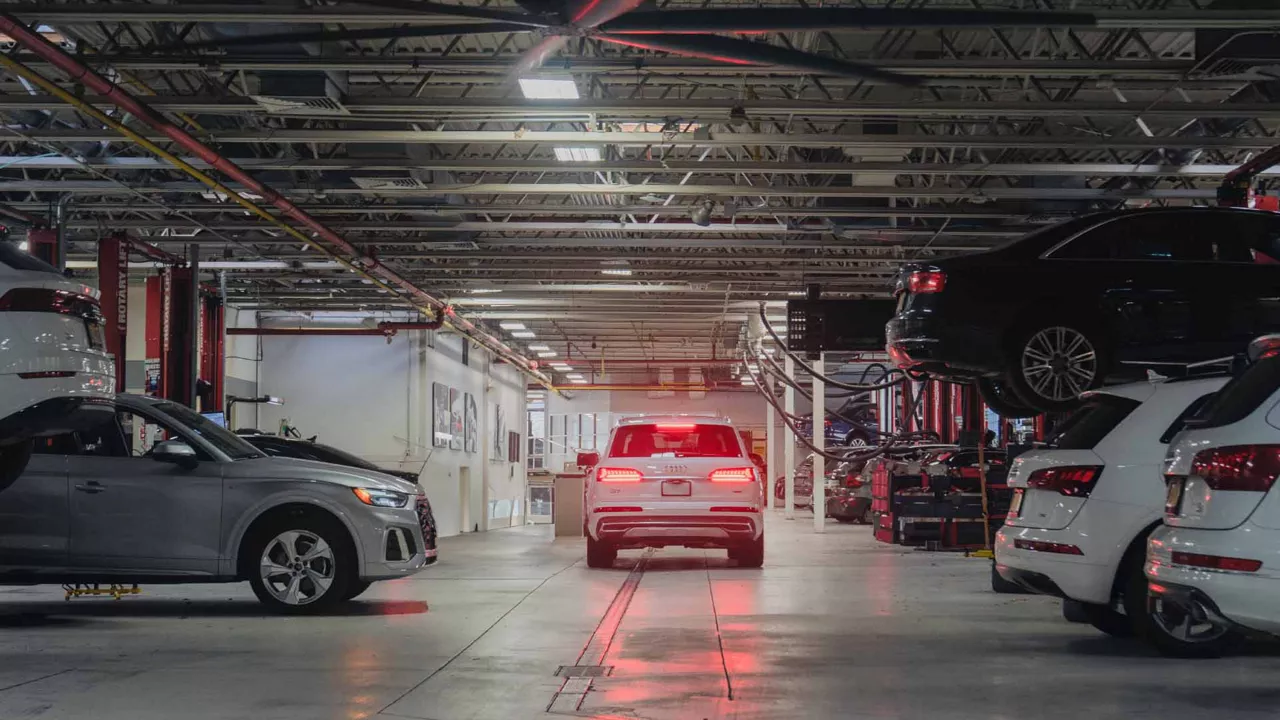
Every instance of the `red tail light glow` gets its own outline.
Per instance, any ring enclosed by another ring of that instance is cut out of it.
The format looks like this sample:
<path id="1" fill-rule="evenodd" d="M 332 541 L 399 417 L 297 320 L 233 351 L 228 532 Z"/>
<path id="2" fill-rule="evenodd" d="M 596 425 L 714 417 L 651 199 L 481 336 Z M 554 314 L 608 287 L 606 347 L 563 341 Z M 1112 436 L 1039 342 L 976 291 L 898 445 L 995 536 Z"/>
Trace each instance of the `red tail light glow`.
<path id="1" fill-rule="evenodd" d="M 1245 572 L 1255 572 L 1261 568 L 1263 563 L 1257 560 L 1178 552 L 1173 552 L 1172 557 L 1173 564 L 1217 570 Z"/>
<path id="2" fill-rule="evenodd" d="M 1191 467 L 1191 474 L 1201 477 L 1213 490 L 1267 492 L 1280 474 L 1280 445 L 1242 445 L 1215 448 L 1202 451 L 1194 457 Z"/>
<path id="3" fill-rule="evenodd" d="M 630 468 L 601 467 L 597 471 L 597 481 L 602 482 L 639 482 L 644 478 L 640 471 Z"/>
<path id="4" fill-rule="evenodd" d="M 640 506 L 605 506 L 596 508 L 593 512 L 600 513 L 625 512 L 642 512 L 643 508 Z"/>
<path id="5" fill-rule="evenodd" d="M 751 467 L 741 467 L 739 468 L 723 468 L 712 471 L 707 478 L 712 482 L 733 483 L 741 483 L 754 482 L 756 479 L 755 469 Z"/>
<path id="6" fill-rule="evenodd" d="M 1014 542 L 1015 548 L 1025 550 L 1058 554 L 1082 556 L 1083 552 L 1078 546 L 1062 543 L 1016 539 Z"/>
<path id="7" fill-rule="evenodd" d="M 690 423 L 684 423 L 682 424 L 657 424 L 656 427 L 657 431 L 662 432 L 691 432 L 696 428 L 696 424 Z"/>
<path id="8" fill-rule="evenodd" d="M 1028 479 L 1028 488 L 1056 491 L 1062 495 L 1076 497 L 1088 497 L 1095 485 L 1102 470 L 1102 466 L 1063 466 L 1039 469 L 1033 472 Z"/>
<path id="9" fill-rule="evenodd" d="M 944 290 L 946 283 L 946 274 L 940 271 L 914 271 L 908 276 L 906 286 L 910 293 L 917 294 L 938 293 Z"/>
<path id="10" fill-rule="evenodd" d="M 18 373 L 19 378 L 24 379 L 41 379 L 64 378 L 74 377 L 76 373 L 72 371 L 44 371 L 40 372 L 32 372 Z"/>

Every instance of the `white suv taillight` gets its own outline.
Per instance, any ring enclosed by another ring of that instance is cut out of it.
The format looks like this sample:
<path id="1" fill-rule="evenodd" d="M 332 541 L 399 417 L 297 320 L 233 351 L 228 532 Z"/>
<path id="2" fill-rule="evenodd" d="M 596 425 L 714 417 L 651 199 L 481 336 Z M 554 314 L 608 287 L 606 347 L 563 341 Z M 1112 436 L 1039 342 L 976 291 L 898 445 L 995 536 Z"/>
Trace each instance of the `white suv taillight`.
<path id="1" fill-rule="evenodd" d="M 639 482 L 643 479 L 643 475 L 640 471 L 630 468 L 601 467 L 596 472 L 596 478 L 598 482 Z"/>
<path id="2" fill-rule="evenodd" d="M 756 479 L 755 469 L 751 467 L 738 467 L 736 468 L 723 468 L 712 471 L 707 478 L 712 482 L 733 483 L 743 483 L 754 482 Z"/>
<path id="3" fill-rule="evenodd" d="M 1039 469 L 1030 474 L 1027 482 L 1028 488 L 1055 491 L 1062 495 L 1076 497 L 1088 497 L 1096 483 L 1103 468 L 1099 466 L 1062 466 Z"/>
<path id="4" fill-rule="evenodd" d="M 1267 492 L 1280 476 L 1280 445 L 1242 445 L 1215 448 L 1202 451 L 1196 454 L 1191 465 L 1191 474 L 1202 478 L 1211 489 L 1223 491 L 1238 491 Z"/>

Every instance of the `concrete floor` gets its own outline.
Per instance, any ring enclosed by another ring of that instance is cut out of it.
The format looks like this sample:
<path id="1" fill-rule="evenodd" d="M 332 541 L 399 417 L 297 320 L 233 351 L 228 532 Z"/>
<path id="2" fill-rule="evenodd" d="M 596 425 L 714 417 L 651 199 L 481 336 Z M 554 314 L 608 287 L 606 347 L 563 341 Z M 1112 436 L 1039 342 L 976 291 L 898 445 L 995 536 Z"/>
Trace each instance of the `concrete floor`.
<path id="1" fill-rule="evenodd" d="M 82 720 L 361 720 L 500 720 L 576 716 L 619 719 L 782 718 L 1199 718 L 1215 711 L 1232 718 L 1275 718 L 1280 707 L 1275 650 L 1264 646 L 1237 658 L 1197 662 L 1164 660 L 1134 642 L 1118 642 L 1060 620 L 1057 602 L 1040 597 L 995 595 L 988 590 L 988 565 L 981 560 L 888 547 L 874 542 L 867 527 L 833 525 L 819 537 L 806 514 L 795 522 L 770 517 L 768 556 L 764 570 L 731 568 L 721 552 L 656 551 L 637 569 L 640 552 L 624 553 L 611 572 L 585 569 L 582 540 L 552 541 L 548 526 L 529 527 L 446 539 L 440 564 L 412 579 L 381 584 L 336 617 L 281 618 L 264 615 L 245 585 L 144 588 L 145 595 L 121 600 L 81 599 L 66 603 L 56 588 L 0 589 L 0 719 Z M 612 675 L 592 680 L 556 677 L 559 666 L 611 665 Z"/>

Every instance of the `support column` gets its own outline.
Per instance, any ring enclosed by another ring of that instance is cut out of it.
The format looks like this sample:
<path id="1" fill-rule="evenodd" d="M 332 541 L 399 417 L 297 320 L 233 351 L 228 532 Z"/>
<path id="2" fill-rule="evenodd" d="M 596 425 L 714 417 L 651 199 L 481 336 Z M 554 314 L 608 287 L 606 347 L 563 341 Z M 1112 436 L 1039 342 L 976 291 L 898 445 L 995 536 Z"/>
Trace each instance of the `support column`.
<path id="1" fill-rule="evenodd" d="M 784 484 L 784 507 L 786 519 L 790 520 L 795 518 L 794 499 L 795 448 L 796 439 L 789 425 L 784 424 L 782 435 L 783 442 Z M 788 384 L 784 389 L 784 410 L 788 416 L 794 416 L 795 408 L 795 389 Z M 795 374 L 794 361 L 789 355 L 785 357 L 784 372 L 788 379 L 794 382 Z"/>
<path id="2" fill-rule="evenodd" d="M 775 447 L 778 439 L 778 435 L 775 425 L 776 421 L 775 412 L 772 402 L 766 402 L 766 471 L 763 479 L 765 492 L 765 508 L 773 509 L 776 505 L 773 476 L 776 476 L 777 469 Z M 762 389 L 772 401 L 773 397 L 773 382 L 768 373 L 762 371 L 761 374 L 764 385 Z"/>
<path id="3" fill-rule="evenodd" d="M 820 354 L 818 359 L 812 361 L 813 368 L 812 385 L 812 411 L 813 443 L 819 454 L 815 454 L 813 464 L 812 502 L 814 521 L 814 531 L 819 534 L 825 531 L 825 459 L 820 453 L 825 450 L 825 384 L 820 376 L 825 372 L 823 358 Z"/>
<path id="4" fill-rule="evenodd" d="M 114 357 L 116 379 L 115 392 L 120 393 L 125 391 L 126 348 L 128 308 L 128 249 L 119 235 L 113 234 L 99 240 L 98 267 L 100 301 L 105 323 L 105 350 Z"/>

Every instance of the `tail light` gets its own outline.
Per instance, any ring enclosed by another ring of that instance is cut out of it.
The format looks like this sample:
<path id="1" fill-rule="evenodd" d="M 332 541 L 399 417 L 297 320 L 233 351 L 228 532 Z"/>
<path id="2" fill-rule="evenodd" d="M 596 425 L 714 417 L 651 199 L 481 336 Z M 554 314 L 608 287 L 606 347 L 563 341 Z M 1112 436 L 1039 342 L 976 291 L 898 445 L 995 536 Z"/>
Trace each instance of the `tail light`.
<path id="1" fill-rule="evenodd" d="M 1257 560 L 1199 554 L 1192 553 L 1174 552 L 1171 559 L 1174 564 L 1208 569 L 1245 572 L 1255 572 L 1261 568 L 1263 563 Z"/>
<path id="2" fill-rule="evenodd" d="M 1014 541 L 1015 548 L 1024 550 L 1049 553 L 1082 556 L 1083 552 L 1079 547 L 1071 544 L 1051 542 L 1020 539 Z"/>
<path id="3" fill-rule="evenodd" d="M 92 320 L 99 320 L 101 316 L 100 306 L 97 300 L 90 296 L 67 291 L 41 288 L 16 288 L 5 293 L 0 299 L 0 311 L 53 313 L 76 316 Z"/>
<path id="4" fill-rule="evenodd" d="M 660 423 L 656 425 L 657 432 L 691 432 L 696 429 L 696 424 L 690 423 L 680 423 L 668 424 Z"/>
<path id="5" fill-rule="evenodd" d="M 1102 466 L 1064 466 L 1039 469 L 1033 472 L 1028 479 L 1028 487 L 1038 489 L 1055 491 L 1062 495 L 1076 497 L 1088 497 L 1093 489 L 1102 470 Z"/>
<path id="6" fill-rule="evenodd" d="M 1267 492 L 1280 474 L 1280 445 L 1242 445 L 1216 448 L 1202 451 L 1194 457 L 1191 467 L 1191 474 L 1201 477 L 1209 487 L 1215 490 Z"/>
<path id="7" fill-rule="evenodd" d="M 712 482 L 733 483 L 742 483 L 753 482 L 757 479 L 754 468 L 748 467 L 740 467 L 738 468 L 723 468 L 712 471 L 707 478 Z"/>
<path id="8" fill-rule="evenodd" d="M 597 470 L 597 481 L 602 482 L 640 482 L 644 477 L 640 471 L 630 468 L 624 468 L 602 467 Z"/>
<path id="9" fill-rule="evenodd" d="M 946 273 L 939 271 L 914 271 L 907 278 L 906 287 L 909 292 L 915 294 L 922 294 L 942 292 L 946 284 Z"/>

